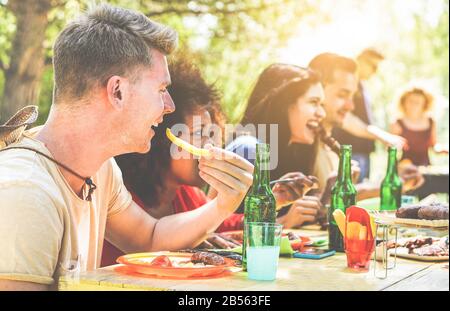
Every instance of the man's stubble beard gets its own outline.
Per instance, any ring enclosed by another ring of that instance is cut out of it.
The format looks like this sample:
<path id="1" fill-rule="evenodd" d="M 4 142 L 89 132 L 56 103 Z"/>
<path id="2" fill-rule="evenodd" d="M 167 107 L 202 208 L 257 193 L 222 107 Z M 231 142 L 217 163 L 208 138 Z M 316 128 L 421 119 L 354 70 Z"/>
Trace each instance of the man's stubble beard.
<path id="1" fill-rule="evenodd" d="M 139 142 L 138 144 L 138 139 L 134 140 L 129 132 L 122 132 L 119 137 L 119 141 L 120 145 L 119 150 L 121 150 L 121 154 L 133 153 L 137 153 L 144 154 L 150 151 L 151 147 L 151 140 L 148 140 L 143 137 L 139 137 Z"/>

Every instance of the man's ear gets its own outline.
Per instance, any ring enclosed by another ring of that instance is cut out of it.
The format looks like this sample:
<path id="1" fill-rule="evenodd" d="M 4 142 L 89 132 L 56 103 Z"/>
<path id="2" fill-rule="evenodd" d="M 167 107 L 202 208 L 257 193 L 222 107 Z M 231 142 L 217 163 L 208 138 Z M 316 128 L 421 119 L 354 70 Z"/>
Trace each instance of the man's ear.
<path id="1" fill-rule="evenodd" d="M 113 76 L 108 79 L 108 81 L 106 87 L 107 95 L 109 102 L 113 107 L 114 109 L 121 110 L 124 108 L 124 95 L 126 86 L 126 82 L 125 79 L 119 76 Z"/>

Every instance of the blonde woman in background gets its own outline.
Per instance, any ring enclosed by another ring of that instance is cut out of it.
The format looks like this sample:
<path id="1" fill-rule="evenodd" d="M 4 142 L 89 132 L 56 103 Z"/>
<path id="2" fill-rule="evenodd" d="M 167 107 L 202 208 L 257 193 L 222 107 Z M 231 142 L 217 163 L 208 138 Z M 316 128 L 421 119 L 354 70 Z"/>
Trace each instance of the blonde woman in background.
<path id="1" fill-rule="evenodd" d="M 390 131 L 394 134 L 402 136 L 408 141 L 404 147 L 402 160 L 406 159 L 410 161 L 415 165 L 420 166 L 425 166 L 430 165 L 429 149 L 434 148 L 435 152 L 448 154 L 448 150 L 438 150 L 437 139 L 436 124 L 431 115 L 434 102 L 433 96 L 426 90 L 420 87 L 408 87 L 400 96 L 398 102 L 398 107 L 401 117 L 392 124 Z"/>

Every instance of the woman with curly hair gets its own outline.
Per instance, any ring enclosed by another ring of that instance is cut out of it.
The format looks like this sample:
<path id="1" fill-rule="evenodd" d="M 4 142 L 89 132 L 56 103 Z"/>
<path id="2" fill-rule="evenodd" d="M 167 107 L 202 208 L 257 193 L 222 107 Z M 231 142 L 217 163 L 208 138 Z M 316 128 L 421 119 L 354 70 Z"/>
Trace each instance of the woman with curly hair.
<path id="1" fill-rule="evenodd" d="M 176 110 L 171 114 L 165 116 L 163 122 L 155 130 L 155 135 L 152 141 L 151 152 L 144 154 L 130 153 L 115 158 L 122 172 L 125 185 L 132 194 L 134 201 L 140 205 L 146 212 L 158 219 L 168 215 L 184 212 L 195 209 L 205 204 L 209 200 L 201 188 L 205 187 L 206 183 L 199 175 L 198 160 L 179 150 L 179 157 L 171 157 L 171 143 L 165 135 L 166 128 L 171 128 L 175 125 L 184 125 L 187 130 L 181 132 L 180 138 L 201 147 L 208 143 L 218 146 L 222 145 L 221 136 L 216 133 L 210 137 L 204 133 L 214 133 L 211 129 L 213 125 L 220 128 L 223 124 L 224 118 L 220 109 L 220 96 L 214 85 L 207 84 L 198 69 L 188 61 L 177 61 L 169 65 L 173 83 L 167 88 L 176 104 Z M 233 214 L 223 222 L 216 232 L 240 229 L 242 228 L 243 214 Z M 114 264 L 117 257 L 123 254 L 105 240 L 102 259 L 102 266 Z M 237 246 L 215 234 L 211 234 L 205 244 L 212 242 L 225 248 Z"/>

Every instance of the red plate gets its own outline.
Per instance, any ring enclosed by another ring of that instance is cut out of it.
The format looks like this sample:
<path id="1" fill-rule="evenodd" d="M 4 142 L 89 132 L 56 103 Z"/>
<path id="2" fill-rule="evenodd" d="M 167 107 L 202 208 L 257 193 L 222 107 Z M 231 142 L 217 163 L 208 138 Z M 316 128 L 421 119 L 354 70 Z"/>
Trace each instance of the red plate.
<path id="1" fill-rule="evenodd" d="M 211 276 L 223 273 L 228 270 L 228 268 L 235 266 L 233 259 L 225 258 L 225 264 L 217 266 L 210 266 L 178 267 L 175 266 L 169 267 L 154 266 L 150 265 L 153 259 L 159 256 L 164 255 L 168 257 L 174 263 L 182 261 L 187 261 L 191 258 L 192 254 L 188 253 L 158 252 L 154 253 L 144 253 L 130 254 L 122 256 L 117 259 L 117 262 L 127 266 L 132 272 L 161 277 L 182 278 L 194 278 Z"/>

